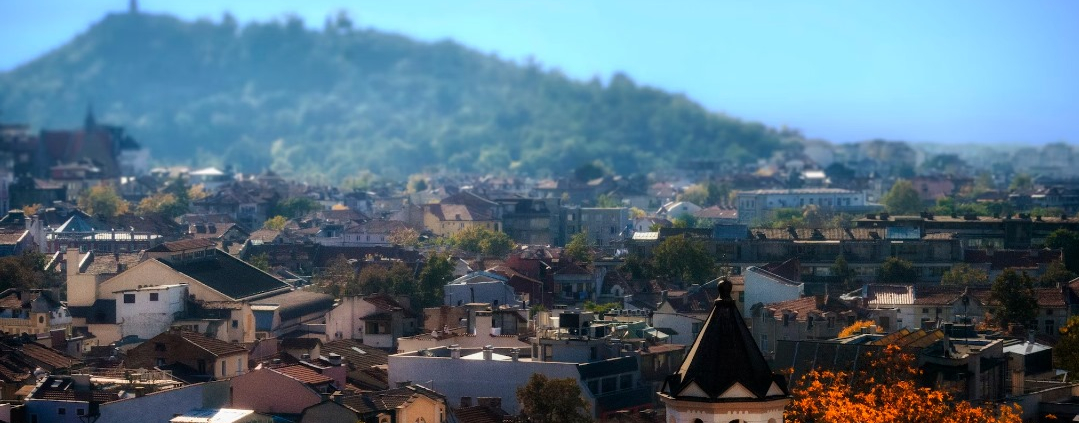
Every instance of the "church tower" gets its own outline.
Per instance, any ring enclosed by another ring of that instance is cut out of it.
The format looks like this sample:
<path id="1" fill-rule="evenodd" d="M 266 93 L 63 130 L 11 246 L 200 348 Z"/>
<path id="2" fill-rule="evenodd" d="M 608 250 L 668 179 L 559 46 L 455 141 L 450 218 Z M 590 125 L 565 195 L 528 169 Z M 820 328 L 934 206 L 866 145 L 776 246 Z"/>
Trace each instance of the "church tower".
<path id="1" fill-rule="evenodd" d="M 659 396 L 666 407 L 667 423 L 783 423 L 783 410 L 790 400 L 784 376 L 773 373 L 753 339 L 731 295 L 733 285 L 725 277 L 718 285 L 720 297 L 714 302 L 713 309 L 678 372 L 666 378 Z"/>

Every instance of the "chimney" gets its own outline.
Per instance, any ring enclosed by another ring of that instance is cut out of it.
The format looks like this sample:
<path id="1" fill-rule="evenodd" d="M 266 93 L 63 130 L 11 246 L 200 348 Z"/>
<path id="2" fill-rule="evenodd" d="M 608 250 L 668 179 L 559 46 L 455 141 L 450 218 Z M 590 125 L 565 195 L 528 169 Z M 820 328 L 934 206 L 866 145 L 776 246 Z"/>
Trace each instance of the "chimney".
<path id="1" fill-rule="evenodd" d="M 458 359 L 461 357 L 460 346 L 457 344 L 452 344 L 454 345 L 450 345 L 449 349 L 450 351 L 450 355 L 452 359 Z"/>
<path id="2" fill-rule="evenodd" d="M 501 410 L 501 397 L 476 397 L 477 405 L 485 407 L 492 410 Z"/>
<path id="3" fill-rule="evenodd" d="M 67 267 L 67 275 L 70 276 L 77 275 L 79 272 L 79 250 L 76 248 L 68 248 L 65 254 L 65 259 Z"/>
<path id="4" fill-rule="evenodd" d="M 334 402 L 338 404 L 342 404 L 343 393 L 339 391 L 337 391 L 330 395 L 330 399 Z"/>
<path id="5" fill-rule="evenodd" d="M 493 356 L 493 346 L 491 345 L 485 345 L 482 350 L 483 354 L 483 359 L 488 361 L 492 360 Z"/>
<path id="6" fill-rule="evenodd" d="M 310 354 L 306 353 L 302 353 L 300 358 L 302 359 L 300 360 L 310 360 L 311 357 Z"/>
<path id="7" fill-rule="evenodd" d="M 465 396 L 467 397 L 461 397 L 460 400 L 460 406 L 461 408 L 470 407 L 472 406 L 472 399 L 473 398 Z"/>
<path id="8" fill-rule="evenodd" d="M 512 361 L 519 361 L 520 349 L 518 348 L 513 348 L 510 355 Z"/>
<path id="9" fill-rule="evenodd" d="M 342 363 L 342 357 L 338 354 L 335 353 L 331 353 L 327 355 L 327 361 L 333 366 L 340 366 Z"/>
<path id="10" fill-rule="evenodd" d="M 1035 331 L 1033 330 L 1028 330 L 1028 337 L 1027 341 L 1030 343 L 1034 343 L 1035 341 Z"/>

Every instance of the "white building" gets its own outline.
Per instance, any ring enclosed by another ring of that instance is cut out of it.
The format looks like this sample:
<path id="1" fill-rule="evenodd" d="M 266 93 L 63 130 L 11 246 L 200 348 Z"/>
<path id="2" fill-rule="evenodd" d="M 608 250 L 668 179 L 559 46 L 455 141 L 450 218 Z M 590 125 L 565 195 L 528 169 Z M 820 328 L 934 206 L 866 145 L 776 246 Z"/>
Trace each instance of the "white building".
<path id="1" fill-rule="evenodd" d="M 832 211 L 852 213 L 859 213 L 867 210 L 872 206 L 867 203 L 867 197 L 865 193 L 842 189 L 830 188 L 810 188 L 806 189 L 766 189 L 751 191 L 738 192 L 736 201 L 739 223 L 753 224 L 770 219 L 773 211 L 777 209 L 790 208 L 800 209 L 807 206 L 816 206 L 823 211 Z"/>
<path id="2" fill-rule="evenodd" d="M 179 314 L 185 312 L 185 301 L 188 291 L 188 284 L 172 284 L 168 285 L 148 286 L 121 290 L 114 292 L 114 298 L 116 306 L 116 323 L 120 328 L 120 337 L 136 336 L 140 339 L 149 339 L 167 330 Z"/>
<path id="3" fill-rule="evenodd" d="M 379 348 L 396 348 L 396 338 L 415 334 L 419 329 L 417 316 L 409 308 L 388 295 L 378 294 L 365 297 L 356 296 L 343 298 L 340 303 L 326 314 L 326 335 L 329 340 L 348 339 L 356 339 L 367 345 Z"/>
<path id="4" fill-rule="evenodd" d="M 751 315 L 751 309 L 756 306 L 793 300 L 803 297 L 804 291 L 804 284 L 789 279 L 755 266 L 750 266 L 744 273 L 744 298 L 742 302 L 744 308 L 741 312 L 745 315 Z"/>
<path id="5" fill-rule="evenodd" d="M 496 308 L 502 305 L 518 306 L 524 303 L 508 283 L 508 278 L 499 274 L 482 271 L 467 274 L 448 283 L 444 287 L 444 305 L 457 306 L 472 303 L 487 303 Z"/>

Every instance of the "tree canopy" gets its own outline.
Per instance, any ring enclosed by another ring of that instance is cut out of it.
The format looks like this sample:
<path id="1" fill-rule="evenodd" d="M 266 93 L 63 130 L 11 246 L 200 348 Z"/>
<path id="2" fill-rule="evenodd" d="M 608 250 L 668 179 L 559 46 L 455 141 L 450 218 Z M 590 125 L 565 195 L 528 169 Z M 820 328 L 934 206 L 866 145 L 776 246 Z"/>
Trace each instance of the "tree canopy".
<path id="1" fill-rule="evenodd" d="M 526 384 L 517 389 L 516 394 L 524 415 L 535 421 L 546 422 L 579 423 L 588 423 L 594 421 L 588 411 L 590 406 L 583 397 L 577 381 L 572 378 L 549 378 L 541 373 L 533 373 Z"/>
<path id="2" fill-rule="evenodd" d="M 949 423 L 1021 423 L 1021 410 L 1019 406 L 998 406 L 994 404 L 976 405 L 956 398 L 947 390 L 918 386 L 920 372 L 914 365 L 914 356 L 902 352 L 895 345 L 889 345 L 871 357 L 871 362 L 852 372 L 843 371 L 813 370 L 796 382 L 791 390 L 793 398 L 784 415 L 784 421 L 800 423 L 816 422 L 843 423 L 875 422 L 880 423 L 932 422 Z"/>
<path id="3" fill-rule="evenodd" d="M 1063 253 L 1064 264 L 1068 270 L 1079 273 L 1079 233 L 1066 229 L 1058 229 L 1051 233 L 1046 239 L 1046 245 L 1048 248 L 1061 249 Z"/>
<path id="4" fill-rule="evenodd" d="M 498 257 L 504 256 L 510 252 L 514 246 L 512 239 L 504 233 L 495 231 L 478 226 L 469 226 L 453 235 L 450 239 L 451 243 L 457 247 L 469 252 L 482 254 L 487 256 Z"/>
<path id="5" fill-rule="evenodd" d="M 918 213 L 924 209 L 921 199 L 909 180 L 898 180 L 892 187 L 882 198 L 882 202 L 890 213 L 898 215 L 909 215 Z"/>
<path id="6" fill-rule="evenodd" d="M 283 176 L 333 183 L 358 176 L 362 168 L 398 179 L 430 166 L 484 172 L 563 173 L 589 163 L 624 175 L 674 164 L 680 157 L 702 157 L 744 163 L 768 156 L 786 141 L 776 129 L 709 111 L 687 97 L 642 85 L 623 73 L 581 81 L 533 60 L 514 61 L 464 47 L 453 41 L 420 42 L 400 35 L 349 25 L 335 17 L 320 31 L 309 30 L 296 14 L 271 22 L 237 23 L 235 19 L 184 21 L 170 16 L 141 13 L 108 15 L 79 36 L 35 60 L 0 75 L 0 107 L 6 120 L 25 122 L 37 127 L 64 128 L 82 120 L 87 102 L 93 101 L 98 120 L 124 126 L 161 161 L 232 165 L 249 172 L 269 167 Z M 579 177 L 596 176 L 592 166 Z"/>
<path id="7" fill-rule="evenodd" d="M 87 214 L 94 216 L 100 215 L 107 217 L 114 217 L 128 212 L 129 205 L 116 191 L 111 185 L 96 185 L 82 192 L 79 196 L 77 202 L 78 207 Z"/>
<path id="8" fill-rule="evenodd" d="M 593 262 L 593 253 L 588 240 L 587 232 L 580 232 L 573 235 L 570 240 L 566 245 L 563 251 L 563 255 L 570 258 L 575 262 L 585 264 Z"/>
<path id="9" fill-rule="evenodd" d="M 715 262 L 702 241 L 682 236 L 673 236 L 666 239 L 656 246 L 653 255 L 651 269 L 656 276 L 668 278 L 678 283 L 704 283 L 714 274 Z"/>
<path id="10" fill-rule="evenodd" d="M 943 274 L 941 280 L 941 285 L 963 286 L 982 285 L 988 283 L 988 274 L 984 271 L 973 267 L 966 263 L 960 263 L 955 265 Z"/>
<path id="11" fill-rule="evenodd" d="M 885 283 L 912 283 L 916 282 L 920 279 L 917 271 L 912 262 L 894 257 L 890 257 L 883 262 L 878 270 L 878 282 Z"/>
<path id="12" fill-rule="evenodd" d="M 996 317 L 1002 328 L 1006 328 L 1009 323 L 1028 324 L 1037 316 L 1037 303 L 1032 280 L 1026 273 L 1019 273 L 1010 268 L 1004 270 L 995 280 L 992 286 L 990 296 L 992 300 L 996 301 L 1001 305 L 996 310 Z"/>

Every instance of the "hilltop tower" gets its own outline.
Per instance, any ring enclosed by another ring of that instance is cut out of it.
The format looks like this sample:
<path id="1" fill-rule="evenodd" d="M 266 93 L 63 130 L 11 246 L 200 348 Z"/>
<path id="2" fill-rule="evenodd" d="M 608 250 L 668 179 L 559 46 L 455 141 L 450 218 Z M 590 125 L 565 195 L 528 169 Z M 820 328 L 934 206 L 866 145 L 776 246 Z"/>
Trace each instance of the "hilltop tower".
<path id="1" fill-rule="evenodd" d="M 678 372 L 666 378 L 659 396 L 666 407 L 668 423 L 779 423 L 783 421 L 783 410 L 790 400 L 785 378 L 772 372 L 745 324 L 731 295 L 733 284 L 725 277 L 718 285 L 720 297 L 714 302 L 713 309 Z"/>

